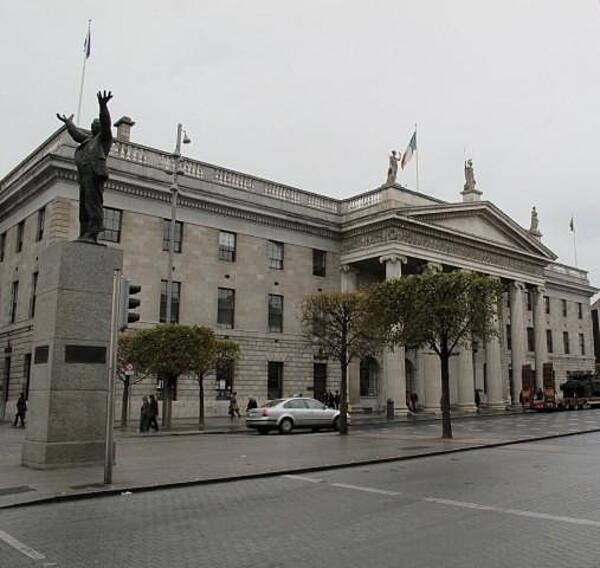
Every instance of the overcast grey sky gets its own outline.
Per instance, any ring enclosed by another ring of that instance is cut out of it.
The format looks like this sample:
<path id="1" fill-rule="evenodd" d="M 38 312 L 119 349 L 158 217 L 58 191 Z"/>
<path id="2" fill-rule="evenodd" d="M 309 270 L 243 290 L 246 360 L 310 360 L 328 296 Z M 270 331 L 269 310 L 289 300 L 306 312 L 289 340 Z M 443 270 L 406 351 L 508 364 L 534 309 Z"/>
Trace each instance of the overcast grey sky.
<path id="1" fill-rule="evenodd" d="M 97 111 L 95 91 L 112 89 L 111 111 L 114 119 L 126 113 L 136 121 L 131 139 L 144 144 L 172 151 L 177 122 L 183 122 L 194 142 L 184 150 L 191 157 L 335 197 L 346 197 L 378 187 L 385 179 L 389 150 L 404 149 L 417 121 L 421 191 L 449 201 L 461 200 L 464 152 L 473 159 L 478 187 L 486 198 L 528 229 L 532 204 L 537 206 L 544 243 L 566 264 L 575 263 L 569 220 L 574 213 L 579 266 L 590 271 L 592 283 L 600 286 L 600 225 L 597 221 L 596 189 L 600 177 L 599 132 L 600 1 L 596 0 L 264 0 L 126 0 L 23 0 L 0 3 L 0 32 L 3 42 L 0 64 L 3 135 L 0 139 L 0 178 L 59 126 L 54 114 L 76 112 L 87 18 L 92 18 L 92 53 L 87 65 L 82 123 L 87 126 Z M 415 189 L 415 160 L 398 177 L 405 186 Z"/>

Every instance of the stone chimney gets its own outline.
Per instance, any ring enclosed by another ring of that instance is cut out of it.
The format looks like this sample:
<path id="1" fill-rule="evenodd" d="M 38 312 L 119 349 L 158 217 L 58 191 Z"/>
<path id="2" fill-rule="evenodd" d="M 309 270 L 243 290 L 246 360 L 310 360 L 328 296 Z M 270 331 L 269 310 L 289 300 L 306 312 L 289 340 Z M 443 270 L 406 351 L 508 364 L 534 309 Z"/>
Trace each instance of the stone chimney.
<path id="1" fill-rule="evenodd" d="M 115 122 L 113 126 L 117 128 L 116 140 L 123 142 L 130 142 L 130 134 L 131 128 L 135 123 L 129 116 L 123 116 Z"/>

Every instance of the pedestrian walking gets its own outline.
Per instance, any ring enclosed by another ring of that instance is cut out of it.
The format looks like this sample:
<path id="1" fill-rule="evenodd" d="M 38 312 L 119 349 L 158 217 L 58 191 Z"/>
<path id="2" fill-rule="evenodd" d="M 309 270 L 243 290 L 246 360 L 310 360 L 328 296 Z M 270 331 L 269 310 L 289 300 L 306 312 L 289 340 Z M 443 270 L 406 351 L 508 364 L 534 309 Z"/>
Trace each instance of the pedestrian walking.
<path id="1" fill-rule="evenodd" d="M 149 414 L 148 429 L 152 428 L 156 433 L 159 429 L 157 419 L 159 412 L 158 402 L 152 393 L 149 398 L 150 398 L 149 403 Z"/>
<path id="2" fill-rule="evenodd" d="M 229 414 L 231 419 L 233 419 L 236 414 L 238 418 L 241 417 L 239 410 L 239 406 L 237 400 L 237 392 L 233 392 L 231 396 L 230 395 L 229 410 Z"/>
<path id="3" fill-rule="evenodd" d="M 140 419 L 139 432 L 147 432 L 148 430 L 149 419 L 150 409 L 150 405 L 147 397 L 143 395 L 142 401 L 142 405 L 140 409 Z"/>
<path id="4" fill-rule="evenodd" d="M 24 393 L 20 393 L 16 405 L 17 412 L 14 420 L 13 427 L 17 427 L 19 419 L 21 423 L 21 427 L 25 427 L 25 422 L 24 422 L 27 410 L 27 404 L 24 395 Z"/>

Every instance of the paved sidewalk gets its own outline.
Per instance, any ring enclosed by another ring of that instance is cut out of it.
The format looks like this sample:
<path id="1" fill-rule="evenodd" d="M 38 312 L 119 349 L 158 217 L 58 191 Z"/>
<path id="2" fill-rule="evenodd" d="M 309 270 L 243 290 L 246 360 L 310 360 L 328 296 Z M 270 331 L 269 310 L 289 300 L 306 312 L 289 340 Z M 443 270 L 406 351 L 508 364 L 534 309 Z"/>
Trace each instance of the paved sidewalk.
<path id="1" fill-rule="evenodd" d="M 356 464 L 418 457 L 588 432 L 600 431 L 600 410 L 545 414 L 504 414 L 497 416 L 478 415 L 453 420 L 454 440 L 442 440 L 440 419 L 400 419 L 387 422 L 377 417 L 354 417 L 351 435 L 344 437 L 332 432 L 261 436 L 245 430 L 243 422 L 231 424 L 229 420 L 211 419 L 207 425 L 207 432 L 229 432 L 225 435 L 187 435 L 198 431 L 184 429 L 176 431 L 176 435 L 120 433 L 117 437 L 117 463 L 113 470 L 113 486 L 103 486 L 103 468 L 98 466 L 41 471 L 25 468 L 20 465 L 21 444 L 26 431 L 0 423 L 0 508 L 30 503 L 121 493 L 194 483 L 220 482 L 237 478 L 304 472 Z"/>

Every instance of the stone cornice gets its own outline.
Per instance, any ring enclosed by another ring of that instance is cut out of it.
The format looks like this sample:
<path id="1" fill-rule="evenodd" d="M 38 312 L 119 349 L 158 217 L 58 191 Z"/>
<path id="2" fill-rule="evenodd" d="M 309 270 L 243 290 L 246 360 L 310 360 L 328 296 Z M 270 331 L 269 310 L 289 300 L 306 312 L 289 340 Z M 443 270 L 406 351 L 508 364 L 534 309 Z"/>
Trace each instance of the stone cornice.
<path id="1" fill-rule="evenodd" d="M 347 253 L 351 251 L 389 242 L 396 241 L 406 245 L 432 250 L 445 255 L 467 258 L 483 264 L 503 267 L 538 276 L 542 276 L 544 272 L 544 267 L 550 262 L 540 257 L 506 250 L 488 243 L 482 244 L 473 239 L 455 234 L 442 234 L 433 227 L 415 223 L 411 223 L 409 219 L 402 219 L 397 217 L 379 221 L 371 225 L 367 225 L 346 231 L 342 243 L 342 252 Z"/>
<path id="2" fill-rule="evenodd" d="M 179 207 L 202 210 L 215 215 L 232 217 L 241 220 L 292 231 L 306 233 L 337 241 L 340 237 L 339 231 L 328 227 L 297 220 L 281 218 L 271 215 L 224 203 L 220 203 L 204 199 L 200 196 L 195 196 L 181 188 L 184 192 L 179 195 L 178 201 Z M 69 160 L 48 156 L 40 163 L 39 174 L 29 179 L 3 203 L 0 221 L 7 216 L 17 207 L 56 180 L 60 179 L 77 184 L 77 174 L 73 164 Z M 132 183 L 109 177 L 104 189 L 147 199 L 171 204 L 171 194 L 167 191 L 163 191 L 144 185 Z"/>

